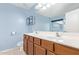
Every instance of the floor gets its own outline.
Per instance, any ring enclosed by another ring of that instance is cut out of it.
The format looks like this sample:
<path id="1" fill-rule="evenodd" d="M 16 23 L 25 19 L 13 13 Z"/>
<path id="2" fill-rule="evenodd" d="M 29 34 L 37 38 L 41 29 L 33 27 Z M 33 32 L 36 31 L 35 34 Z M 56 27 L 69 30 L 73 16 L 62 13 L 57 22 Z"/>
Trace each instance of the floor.
<path id="1" fill-rule="evenodd" d="M 6 51 L 2 51 L 1 50 L 0 55 L 26 55 L 24 52 L 22 47 L 15 47 L 17 48 L 10 49 L 4 50 Z"/>

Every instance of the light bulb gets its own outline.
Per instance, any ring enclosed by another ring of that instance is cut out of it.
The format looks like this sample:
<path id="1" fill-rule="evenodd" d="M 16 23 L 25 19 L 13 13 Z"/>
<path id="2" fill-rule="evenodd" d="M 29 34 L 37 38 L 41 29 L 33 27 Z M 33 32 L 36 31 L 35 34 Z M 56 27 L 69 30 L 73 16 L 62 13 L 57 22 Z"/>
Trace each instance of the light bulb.
<path id="1" fill-rule="evenodd" d="M 44 6 L 41 8 L 44 10 L 48 9 Z"/>
<path id="2" fill-rule="evenodd" d="M 40 3 L 36 6 L 41 7 L 42 7 L 42 4 Z"/>
<path id="3" fill-rule="evenodd" d="M 49 3 L 52 5 L 57 4 L 55 3 Z"/>
<path id="4" fill-rule="evenodd" d="M 51 5 L 50 4 L 46 4 L 46 7 L 50 7 Z"/>
<path id="5" fill-rule="evenodd" d="M 40 9 L 42 6 L 42 4 L 38 4 L 35 8 L 36 9 Z"/>

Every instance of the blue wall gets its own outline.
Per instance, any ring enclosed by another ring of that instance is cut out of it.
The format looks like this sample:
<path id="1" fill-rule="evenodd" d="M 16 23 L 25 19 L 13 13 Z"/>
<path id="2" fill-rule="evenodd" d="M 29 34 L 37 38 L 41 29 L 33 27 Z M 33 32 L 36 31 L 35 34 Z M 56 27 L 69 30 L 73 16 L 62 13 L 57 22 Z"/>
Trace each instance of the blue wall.
<path id="1" fill-rule="evenodd" d="M 16 47 L 17 42 L 21 41 L 22 39 L 23 34 L 26 32 L 32 32 L 36 30 L 47 31 L 49 31 L 49 22 L 48 18 L 41 16 L 35 13 L 35 11 L 31 9 L 32 10 L 26 10 L 19 8 L 16 7 L 10 4 L 0 4 L 0 50 L 6 50 L 4 49 L 12 48 Z M 30 26 L 26 25 L 26 18 L 31 15 L 35 16 L 35 24 L 32 26 Z M 16 34 L 15 35 L 11 35 L 11 32 L 16 32 Z"/>
<path id="2" fill-rule="evenodd" d="M 28 32 L 39 31 L 49 31 L 50 30 L 49 26 L 50 28 L 50 22 L 48 18 L 49 17 L 39 15 L 39 13 L 38 15 L 36 11 L 33 6 L 30 10 L 27 10 L 27 12 L 24 12 L 26 16 L 26 18 L 29 16 L 35 16 L 35 24 L 30 26 L 28 26 Z M 25 11 L 26 11 L 26 10 L 25 9 Z"/>

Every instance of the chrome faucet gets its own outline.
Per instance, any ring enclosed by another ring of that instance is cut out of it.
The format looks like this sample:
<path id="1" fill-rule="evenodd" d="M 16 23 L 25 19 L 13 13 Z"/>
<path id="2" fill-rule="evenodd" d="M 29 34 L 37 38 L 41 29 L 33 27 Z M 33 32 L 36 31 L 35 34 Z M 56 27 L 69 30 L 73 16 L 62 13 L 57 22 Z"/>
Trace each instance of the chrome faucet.
<path id="1" fill-rule="evenodd" d="M 59 37 L 61 36 L 59 32 L 56 32 L 56 36 Z"/>

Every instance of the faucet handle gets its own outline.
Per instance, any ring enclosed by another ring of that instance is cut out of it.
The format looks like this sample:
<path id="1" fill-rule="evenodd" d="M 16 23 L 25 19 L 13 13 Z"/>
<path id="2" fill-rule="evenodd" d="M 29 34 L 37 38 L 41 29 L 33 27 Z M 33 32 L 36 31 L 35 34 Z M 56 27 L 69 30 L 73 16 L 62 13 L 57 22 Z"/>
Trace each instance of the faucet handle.
<path id="1" fill-rule="evenodd" d="M 59 37 L 60 37 L 60 33 L 58 32 L 56 32 L 56 36 Z"/>

